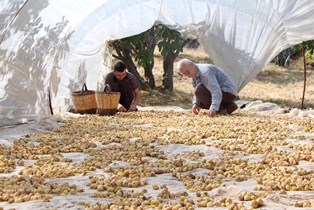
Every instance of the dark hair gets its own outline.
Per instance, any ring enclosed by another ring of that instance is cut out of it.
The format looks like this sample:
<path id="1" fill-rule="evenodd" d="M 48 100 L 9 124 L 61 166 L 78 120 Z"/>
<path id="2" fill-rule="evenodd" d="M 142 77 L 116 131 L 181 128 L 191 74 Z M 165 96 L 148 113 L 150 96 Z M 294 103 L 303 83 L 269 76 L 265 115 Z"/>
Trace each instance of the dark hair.
<path id="1" fill-rule="evenodd" d="M 126 66 L 123 62 L 119 61 L 118 62 L 114 64 L 114 71 L 123 72 L 126 68 Z"/>

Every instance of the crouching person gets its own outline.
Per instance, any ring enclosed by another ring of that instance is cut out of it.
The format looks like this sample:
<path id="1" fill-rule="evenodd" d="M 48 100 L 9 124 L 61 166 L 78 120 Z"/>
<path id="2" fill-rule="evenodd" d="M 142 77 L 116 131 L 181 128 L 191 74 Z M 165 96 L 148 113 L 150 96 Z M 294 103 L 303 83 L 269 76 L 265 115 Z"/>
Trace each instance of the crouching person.
<path id="1" fill-rule="evenodd" d="M 191 61 L 187 59 L 181 59 L 177 64 L 177 69 L 183 74 L 188 77 L 192 78 L 192 84 L 195 89 L 193 99 L 193 105 L 192 110 L 194 114 L 198 114 L 201 108 L 208 109 L 208 113 L 209 117 L 213 117 L 219 114 L 225 115 L 230 114 L 235 111 L 238 107 L 235 101 L 237 94 L 237 89 L 235 85 L 232 81 L 227 74 L 217 67 L 211 64 L 196 64 Z"/>
<path id="2" fill-rule="evenodd" d="M 106 75 L 105 80 L 105 85 L 109 85 L 111 89 L 112 92 L 120 92 L 120 98 L 119 103 L 117 109 L 118 112 L 135 111 L 137 111 L 137 105 L 139 104 L 141 97 L 140 87 L 140 83 L 137 79 L 132 73 L 128 72 L 126 66 L 123 62 L 119 61 L 113 65 L 113 71 Z"/>

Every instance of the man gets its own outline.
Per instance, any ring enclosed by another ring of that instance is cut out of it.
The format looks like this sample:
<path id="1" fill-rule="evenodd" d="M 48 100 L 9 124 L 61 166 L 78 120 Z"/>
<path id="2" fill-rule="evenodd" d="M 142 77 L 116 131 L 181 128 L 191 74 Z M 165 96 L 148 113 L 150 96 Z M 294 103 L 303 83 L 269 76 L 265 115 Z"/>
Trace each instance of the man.
<path id="1" fill-rule="evenodd" d="M 126 71 L 126 65 L 122 62 L 118 61 L 114 66 L 113 68 L 113 72 L 110 72 L 105 78 L 105 85 L 109 85 L 111 89 L 112 92 L 120 92 L 120 98 L 119 103 L 117 109 L 118 112 L 135 111 L 137 111 L 137 106 L 140 101 L 141 95 L 140 88 L 140 84 L 139 82 L 134 75 L 129 72 Z"/>
<path id="2" fill-rule="evenodd" d="M 192 110 L 194 114 L 198 114 L 201 108 L 208 109 L 208 114 L 211 118 L 219 114 L 230 114 L 238 108 L 236 103 L 234 102 L 236 98 L 237 94 L 237 88 L 227 74 L 217 67 L 211 64 L 196 64 L 191 61 L 187 59 L 181 59 L 177 64 L 177 69 L 183 74 L 191 78 L 192 78 L 192 83 L 195 90 L 193 98 L 193 105 Z"/>

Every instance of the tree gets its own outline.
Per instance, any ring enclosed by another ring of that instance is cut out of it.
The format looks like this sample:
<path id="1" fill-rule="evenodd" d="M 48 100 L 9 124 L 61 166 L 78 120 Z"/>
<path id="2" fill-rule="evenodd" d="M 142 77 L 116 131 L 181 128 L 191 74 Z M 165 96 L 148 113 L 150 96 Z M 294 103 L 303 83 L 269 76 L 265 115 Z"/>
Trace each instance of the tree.
<path id="1" fill-rule="evenodd" d="M 179 53 L 183 51 L 183 47 L 191 40 L 189 39 L 184 39 L 179 32 L 170 29 L 163 25 L 155 25 L 149 30 L 137 35 L 113 41 L 112 45 L 116 53 L 112 56 L 124 62 L 131 73 L 132 73 L 139 79 L 143 87 L 145 87 L 147 83 L 150 88 L 155 88 L 156 86 L 154 76 L 152 71 L 154 66 L 154 52 L 157 45 L 163 59 L 163 71 L 164 71 L 162 84 L 165 89 L 172 91 L 173 89 L 173 64 Z M 145 79 L 141 77 L 136 68 L 134 61 L 140 66 L 144 67 L 144 75 Z"/>
<path id="2" fill-rule="evenodd" d="M 136 76 L 139 81 L 140 81 L 142 86 L 145 87 L 147 82 L 149 87 L 154 88 L 156 87 L 154 77 L 152 71 L 154 65 L 154 61 L 153 57 L 155 48 L 156 47 L 156 43 L 154 39 L 154 28 L 152 28 L 147 31 L 143 33 L 133 36 L 114 41 L 111 43 L 116 54 L 112 56 L 120 60 L 125 63 L 129 71 Z M 135 65 L 134 61 L 136 61 L 138 65 L 142 66 L 144 69 L 146 81 L 143 77 L 141 77 Z"/>
<path id="3" fill-rule="evenodd" d="M 173 89 L 173 68 L 174 62 L 177 57 L 179 53 L 183 51 L 183 47 L 191 40 L 189 39 L 184 39 L 179 32 L 170 29 L 163 25 L 158 25 L 157 28 L 156 33 L 159 41 L 158 42 L 158 47 L 161 54 L 163 58 L 163 72 L 164 70 L 162 84 L 164 89 L 172 91 Z"/>

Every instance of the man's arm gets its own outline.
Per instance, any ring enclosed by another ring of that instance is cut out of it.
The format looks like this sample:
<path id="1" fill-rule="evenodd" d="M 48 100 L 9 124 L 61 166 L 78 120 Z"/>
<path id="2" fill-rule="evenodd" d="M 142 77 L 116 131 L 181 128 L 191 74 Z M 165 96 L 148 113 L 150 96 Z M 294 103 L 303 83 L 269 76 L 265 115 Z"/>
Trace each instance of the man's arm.
<path id="1" fill-rule="evenodd" d="M 214 117 L 218 113 L 220 105 L 222 98 L 222 91 L 216 77 L 217 70 L 213 67 L 211 66 L 209 70 L 208 72 L 207 70 L 205 77 L 202 81 L 204 86 L 210 91 L 211 95 L 211 106 L 209 107 L 208 114 L 210 117 Z"/>
<path id="2" fill-rule="evenodd" d="M 139 103 L 141 99 L 141 93 L 139 88 L 136 88 L 134 91 L 134 99 L 132 103 L 131 104 L 129 111 L 135 111 L 137 107 L 137 106 Z"/>

